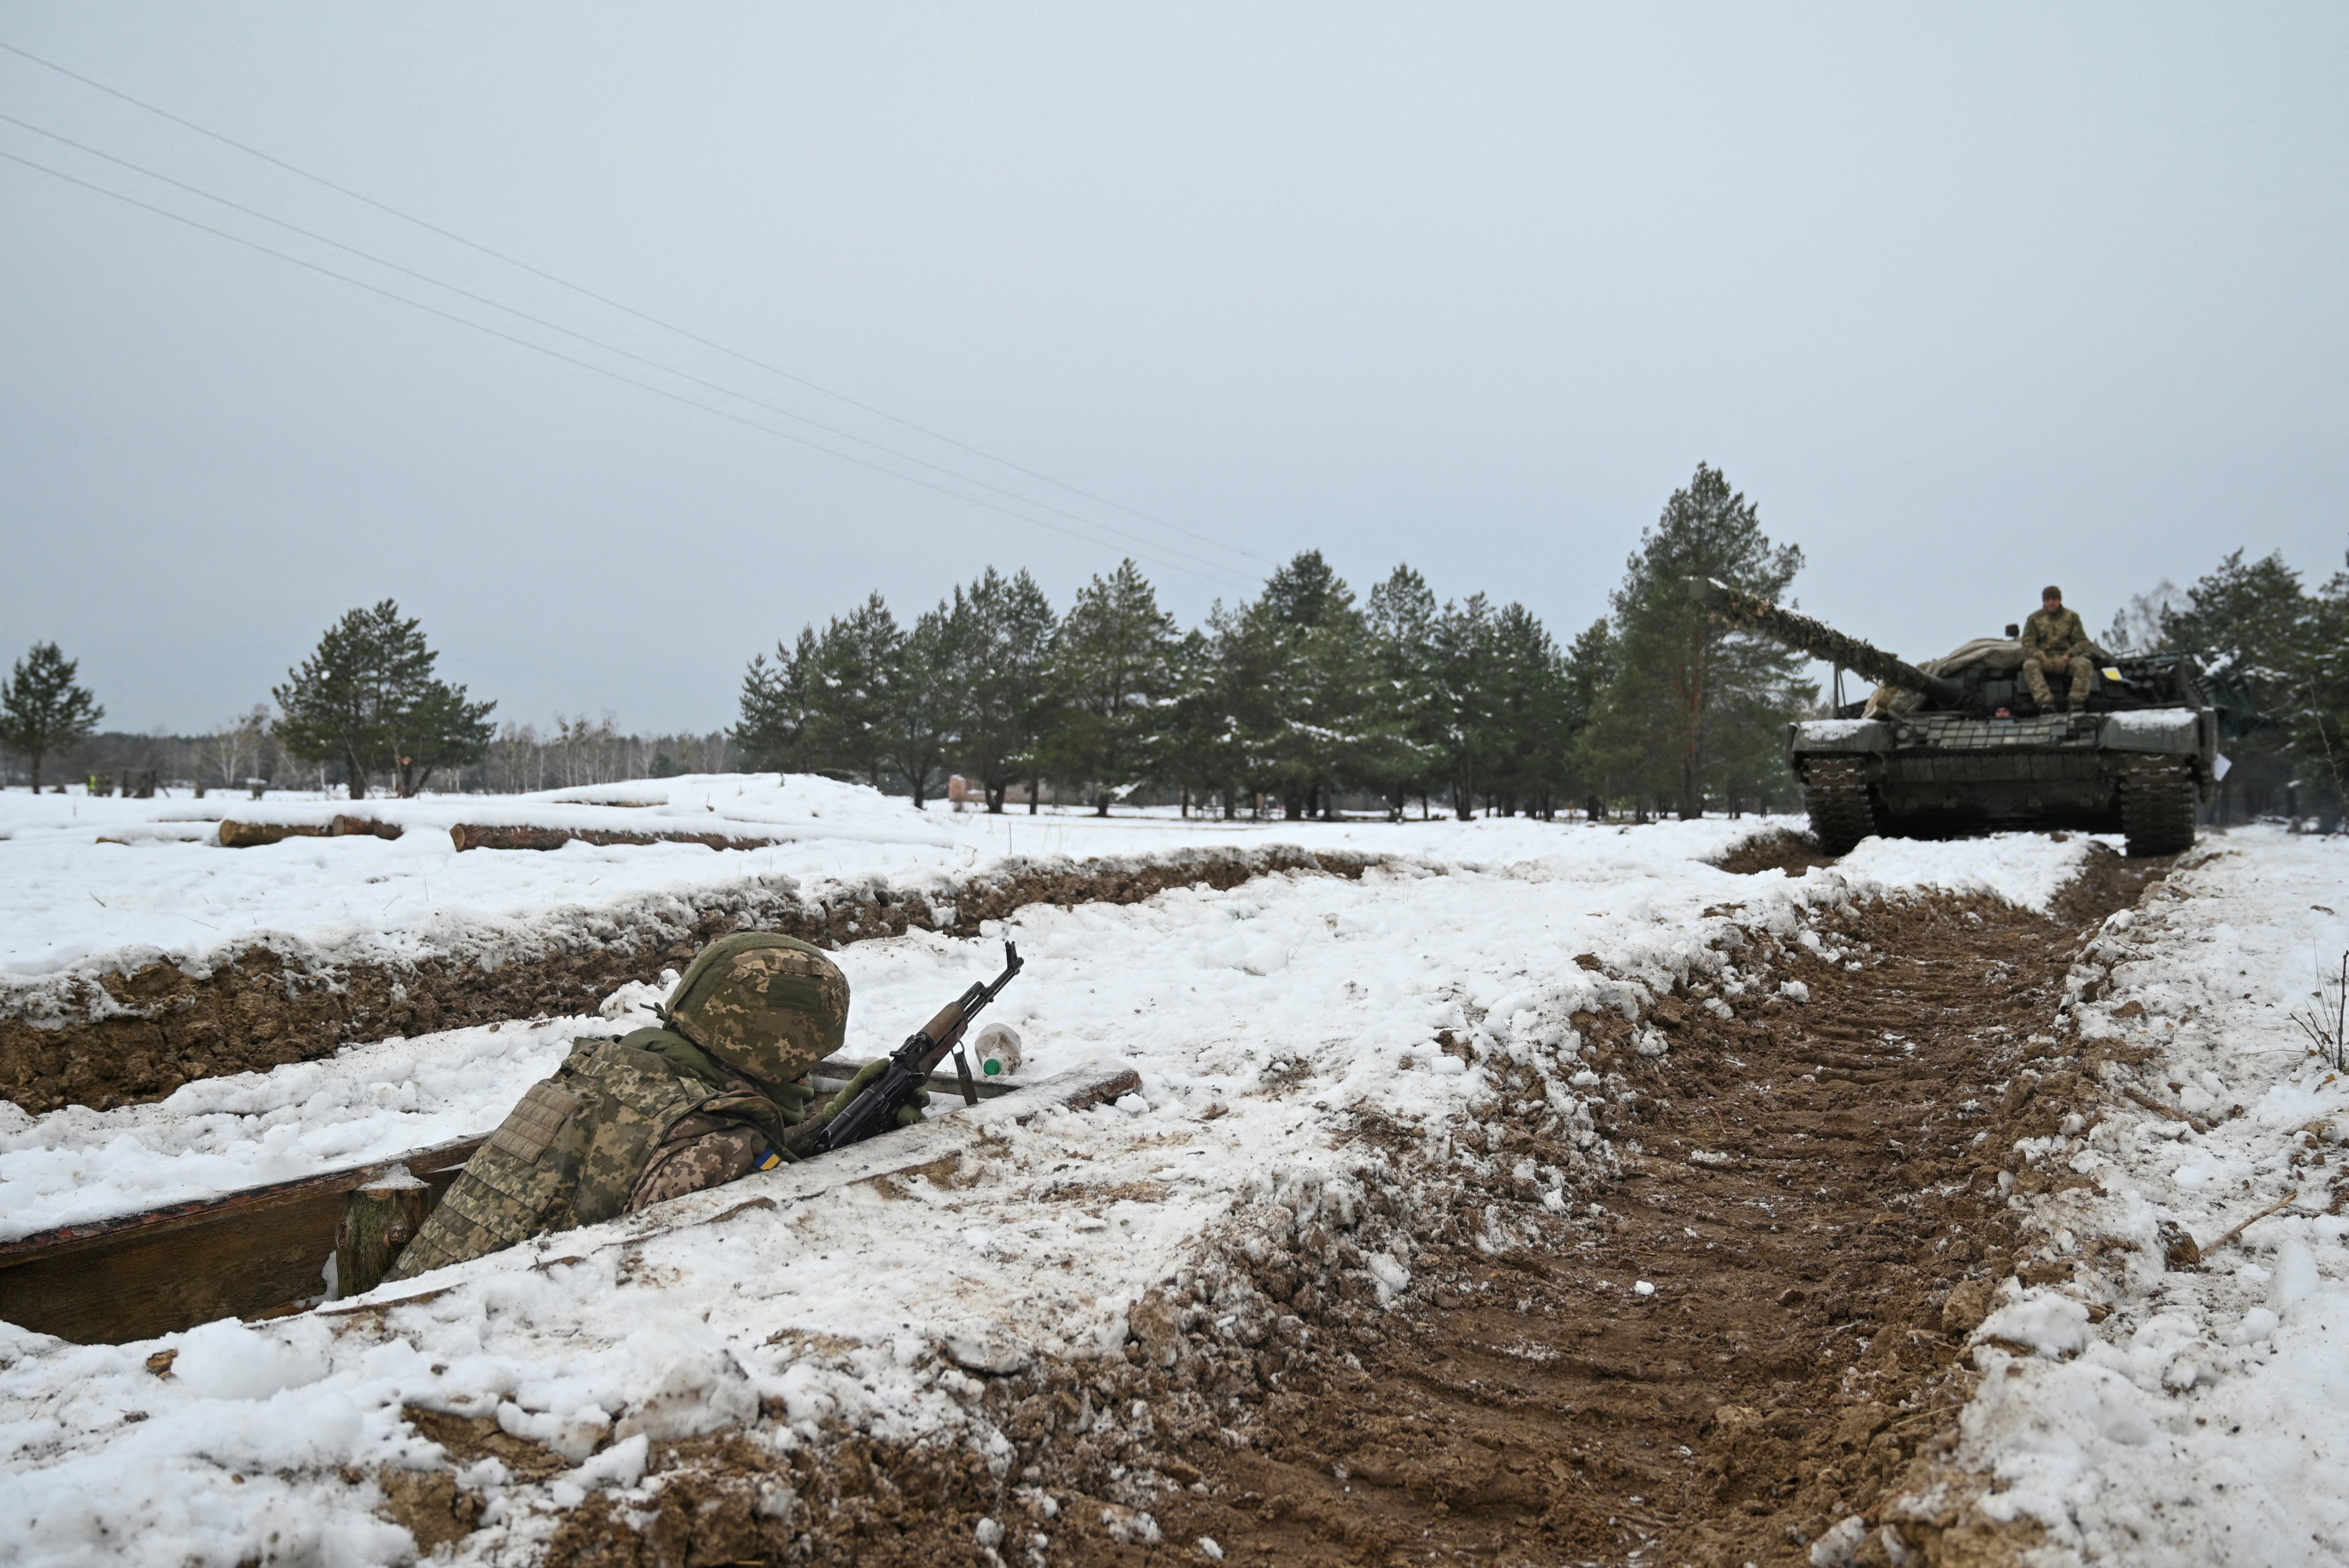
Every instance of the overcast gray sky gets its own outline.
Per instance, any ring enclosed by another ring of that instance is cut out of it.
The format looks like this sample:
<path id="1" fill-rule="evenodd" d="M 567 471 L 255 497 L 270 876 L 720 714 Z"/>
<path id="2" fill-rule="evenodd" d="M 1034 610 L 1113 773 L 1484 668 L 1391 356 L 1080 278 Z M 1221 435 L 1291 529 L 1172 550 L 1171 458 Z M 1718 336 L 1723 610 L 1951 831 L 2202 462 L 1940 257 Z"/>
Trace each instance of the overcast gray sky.
<path id="1" fill-rule="evenodd" d="M 0 111 L 658 363 L 652 370 L 0 121 L 0 149 L 601 366 L 1074 531 L 1075 538 L 856 466 L 0 160 L 0 654 L 59 640 L 123 727 L 204 727 L 260 699 L 343 609 L 389 595 L 423 618 L 450 675 L 520 721 L 610 708 L 632 728 L 725 725 L 749 655 L 878 588 L 909 612 L 989 564 L 1031 567 L 1057 602 L 1132 548 L 1186 623 L 1298 549 L 1322 548 L 1360 591 L 1407 559 L 1444 593 L 1523 598 L 1563 639 L 1600 614 L 1640 531 L 1702 459 L 1717 464 L 1807 556 L 1803 605 L 1914 658 L 2019 618 L 2051 576 L 2097 627 L 2127 594 L 2271 548 L 2319 581 L 2342 564 L 2349 329 L 2349 6 L 1949 6 L 41 5 L 0 3 L 0 39 L 797 377 L 1190 531 L 1112 511 L 655 328 L 4 52 Z M 815 430 L 798 415 L 1121 530 L 1130 542 Z"/>

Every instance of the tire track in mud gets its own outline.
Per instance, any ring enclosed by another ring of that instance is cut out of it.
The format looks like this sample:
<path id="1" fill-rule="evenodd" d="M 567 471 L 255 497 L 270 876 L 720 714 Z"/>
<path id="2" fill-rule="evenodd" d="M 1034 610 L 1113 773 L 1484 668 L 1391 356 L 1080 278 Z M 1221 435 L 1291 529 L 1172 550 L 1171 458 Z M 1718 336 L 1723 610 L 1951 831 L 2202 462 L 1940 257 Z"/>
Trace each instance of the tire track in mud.
<path id="1" fill-rule="evenodd" d="M 1323 1349 L 1266 1401 L 1270 1451 L 1193 1444 L 1188 1454 L 1212 1488 L 1159 1510 L 1170 1538 L 1215 1537 L 1231 1560 L 1291 1563 L 1805 1563 L 1824 1530 L 1898 1493 L 1947 1452 L 1971 1382 L 1964 1345 L 2007 1272 L 2033 1277 L 2006 1193 L 2049 1184 L 2012 1155 L 2013 1140 L 2047 1132 L 2084 1094 L 2083 1063 L 2050 1033 L 2081 924 L 2135 901 L 2165 862 L 2125 862 L 2101 851 L 2052 919 L 1982 898 L 1882 902 L 1818 923 L 1837 962 L 1792 945 L 1738 956 L 1809 986 L 1810 1000 L 1729 1022 L 1705 1008 L 1702 984 L 1653 1009 L 1673 1041 L 1661 1065 L 1634 1056 L 1622 1021 L 1579 1017 L 1617 1088 L 1609 1119 L 1623 1160 L 1616 1181 L 1586 1190 L 1552 1246 L 1487 1256 L 1473 1246 L 1423 1245 L 1400 1307 L 1360 1326 L 1325 1321 Z M 1912 1562 L 2004 1562 L 2016 1545 L 1910 1522 L 1899 1526 Z M 1495 1151 L 1541 1153 L 1537 1140 L 1506 1131 Z M 1857 1561 L 1891 1563 L 1892 1546 L 1872 1533 Z"/>

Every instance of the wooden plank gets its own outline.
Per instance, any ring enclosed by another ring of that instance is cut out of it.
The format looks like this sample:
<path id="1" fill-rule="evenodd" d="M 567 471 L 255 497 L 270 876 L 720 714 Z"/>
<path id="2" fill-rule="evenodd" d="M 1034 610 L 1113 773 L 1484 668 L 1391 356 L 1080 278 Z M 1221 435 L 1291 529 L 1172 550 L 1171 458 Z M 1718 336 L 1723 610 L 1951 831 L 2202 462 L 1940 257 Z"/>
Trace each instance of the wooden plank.
<path id="1" fill-rule="evenodd" d="M 222 1316 L 256 1315 L 323 1293 L 321 1269 L 333 1246 L 347 1194 L 388 1163 L 405 1163 L 440 1196 L 482 1140 L 476 1138 L 311 1177 L 0 1243 L 0 1319 L 78 1343 L 123 1343 L 182 1329 Z"/>
<path id="2" fill-rule="evenodd" d="M 783 1166 L 659 1205 L 623 1222 L 632 1226 L 625 1235 L 603 1244 L 631 1244 L 647 1235 L 712 1222 L 749 1208 L 775 1208 L 850 1185 L 909 1172 L 966 1150 L 978 1129 L 1024 1123 L 1052 1108 L 1082 1110 L 1114 1100 L 1140 1088 L 1138 1073 L 1121 1063 L 1095 1060 L 1014 1089 L 971 1109 L 957 1104 L 915 1126 L 893 1131 L 806 1161 Z"/>
<path id="3" fill-rule="evenodd" d="M 0 1319 L 78 1343 L 121 1343 L 173 1332 L 223 1316 L 277 1313 L 323 1292 L 322 1266 L 332 1252 L 348 1194 L 390 1163 L 402 1163 L 429 1185 L 435 1203 L 487 1136 L 483 1135 L 309 1177 L 41 1233 L 0 1244 Z M 838 1088 L 864 1064 L 830 1057 L 809 1074 L 818 1088 Z M 961 1105 L 957 1078 L 946 1072 L 930 1077 L 934 1112 Z M 977 1078 L 974 1085 L 983 1102 L 1016 1093 L 1020 1084 Z"/>
<path id="4" fill-rule="evenodd" d="M 216 1198 L 191 1201 L 131 1214 L 68 1225 L 0 1243 L 0 1272 L 22 1265 L 36 1258 L 49 1259 L 103 1249 L 135 1236 L 149 1238 L 184 1228 L 224 1222 L 245 1212 L 265 1212 L 323 1191 L 338 1195 L 357 1188 L 371 1174 L 397 1162 L 431 1181 L 436 1171 L 443 1173 L 438 1184 L 444 1187 L 487 1136 L 480 1135 L 449 1143 L 283 1182 L 236 1191 Z"/>

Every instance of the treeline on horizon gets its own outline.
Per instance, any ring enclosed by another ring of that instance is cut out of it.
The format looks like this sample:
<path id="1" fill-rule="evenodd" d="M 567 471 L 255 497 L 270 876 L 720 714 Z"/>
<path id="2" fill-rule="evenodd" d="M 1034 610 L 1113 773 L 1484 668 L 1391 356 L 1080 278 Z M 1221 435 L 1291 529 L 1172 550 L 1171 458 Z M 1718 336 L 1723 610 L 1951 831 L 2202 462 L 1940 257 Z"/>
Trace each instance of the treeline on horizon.
<path id="1" fill-rule="evenodd" d="M 1782 603 L 1804 562 L 1799 547 L 1771 542 L 1752 503 L 1705 464 L 1642 534 L 1604 616 L 1563 644 L 1518 603 L 1495 605 L 1483 593 L 1439 603 L 1419 573 L 1402 564 L 1360 599 L 1315 551 L 1278 568 L 1254 600 L 1213 608 L 1201 627 L 1179 630 L 1133 562 L 1091 581 L 1059 616 L 1029 574 L 988 572 L 904 626 L 880 595 L 750 662 L 733 738 L 745 766 L 827 772 L 926 798 L 951 771 L 978 784 L 990 811 L 1041 780 L 1061 799 L 1172 799 L 1231 816 L 1268 803 L 1290 819 L 1329 814 L 1340 799 L 1380 801 L 1392 817 L 1436 800 L 1463 819 L 1476 811 L 1654 815 L 1793 806 L 1800 792 L 1781 759 L 1783 725 L 1820 709 L 1804 655 L 1724 626 L 1690 603 L 1685 580 L 1705 576 Z M 2313 590 L 2277 553 L 2248 562 L 2240 549 L 2185 590 L 2166 581 L 2117 610 L 2103 640 L 2116 651 L 2187 653 L 2242 680 L 2267 722 L 2237 741 L 2210 816 L 2220 823 L 2261 815 L 2316 816 L 2331 831 L 2349 806 L 2349 568 Z"/>
<path id="2" fill-rule="evenodd" d="M 622 731 L 609 713 L 600 717 L 560 716 L 548 727 L 505 722 L 472 758 L 437 769 L 419 785 L 447 792 L 499 794 L 563 789 L 681 774 L 738 771 L 730 732 L 633 734 Z M 193 734 L 149 734 L 115 730 L 94 731 L 48 765 L 44 780 L 111 780 L 119 791 L 134 791 L 151 777 L 159 788 L 214 790 L 262 788 L 329 790 L 347 788 L 346 765 L 296 758 L 279 740 L 270 707 L 263 705 L 228 723 Z M 20 788 L 29 782 L 28 769 L 12 756 L 0 771 L 0 782 Z M 397 794 L 397 769 L 371 776 L 373 785 Z"/>
<path id="3" fill-rule="evenodd" d="M 1702 575 L 1785 602 L 1803 556 L 1764 534 L 1754 505 L 1702 464 L 1641 536 L 1604 616 L 1563 643 L 1524 606 L 1479 594 L 1440 603 L 1417 571 L 1401 565 L 1361 596 L 1310 550 L 1275 571 L 1257 595 L 1180 629 L 1132 561 L 1092 581 L 1060 612 L 1027 573 L 989 571 L 905 625 L 878 595 L 750 661 L 734 727 L 707 734 L 626 735 L 607 717 L 560 718 L 550 731 L 490 719 L 494 705 L 441 679 L 420 625 L 389 601 L 345 614 L 265 704 L 194 737 L 99 732 L 104 709 L 56 644 L 37 643 L 0 686 L 0 783 L 109 777 L 121 787 L 277 788 L 515 792 L 677 774 L 770 769 L 816 771 L 928 799 L 958 772 L 998 810 L 1032 789 L 1105 811 L 1112 799 L 1308 818 L 1377 801 L 1391 816 L 1421 810 L 1658 814 L 1790 806 L 1797 792 L 1780 758 L 1781 726 L 1818 705 L 1802 656 L 1701 615 L 1681 585 Z M 2165 582 L 2120 608 L 2103 640 L 2116 652 L 2188 651 L 2241 677 L 2271 723 L 2234 742 L 2215 820 L 2282 813 L 2340 821 L 2349 740 L 2349 569 L 2313 588 L 2276 553 L 2251 562 L 2240 549 L 2185 590 Z"/>
<path id="4" fill-rule="evenodd" d="M 1231 817 L 1266 806 L 1290 819 L 1329 816 L 1345 800 L 1378 800 L 1393 818 L 1438 802 L 1455 815 L 1736 811 L 1788 803 L 1795 789 L 1778 757 L 1782 726 L 1816 703 L 1802 655 L 1704 617 L 1688 599 L 1685 579 L 1707 575 L 1778 600 L 1802 565 L 1800 549 L 1770 542 L 1751 502 L 1703 464 L 1643 535 L 1605 616 L 1564 643 L 1519 603 L 1496 603 L 1485 593 L 1440 603 L 1419 572 L 1402 564 L 1361 596 L 1313 550 L 1278 568 L 1254 599 L 1213 607 L 1201 626 L 1179 628 L 1133 561 L 1092 579 L 1060 613 L 1028 573 L 986 573 L 905 625 L 877 594 L 750 662 L 733 740 L 743 766 L 828 773 L 926 799 L 954 773 L 971 780 L 993 812 L 1044 784 L 1105 814 L 1112 801 L 1154 796 Z"/>

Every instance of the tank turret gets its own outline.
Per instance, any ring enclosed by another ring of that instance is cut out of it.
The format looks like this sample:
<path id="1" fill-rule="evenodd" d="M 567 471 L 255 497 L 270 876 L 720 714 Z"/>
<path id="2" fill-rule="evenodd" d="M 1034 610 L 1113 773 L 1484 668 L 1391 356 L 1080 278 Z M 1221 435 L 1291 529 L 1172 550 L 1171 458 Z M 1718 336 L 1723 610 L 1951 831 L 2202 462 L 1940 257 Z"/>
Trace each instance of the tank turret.
<path id="1" fill-rule="evenodd" d="M 1708 611 L 1731 624 L 1754 631 L 1841 667 L 1851 669 L 1868 680 L 1917 692 L 1939 706 L 1956 709 L 1966 706 L 1967 691 L 1959 682 L 1924 672 L 1892 655 L 1838 632 L 1822 623 L 1714 581 L 1691 579 L 1698 602 Z"/>

